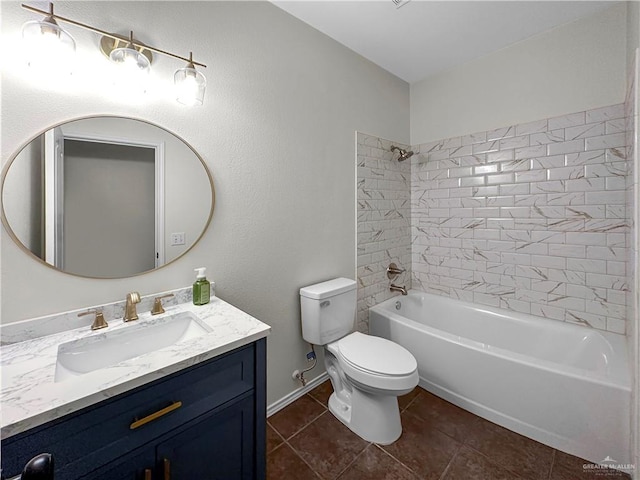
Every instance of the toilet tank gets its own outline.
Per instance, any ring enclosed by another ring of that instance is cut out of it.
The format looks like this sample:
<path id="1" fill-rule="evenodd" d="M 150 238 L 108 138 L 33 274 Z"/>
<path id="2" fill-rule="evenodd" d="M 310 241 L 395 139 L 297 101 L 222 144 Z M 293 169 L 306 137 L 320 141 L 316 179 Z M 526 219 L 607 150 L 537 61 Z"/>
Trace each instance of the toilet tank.
<path id="1" fill-rule="evenodd" d="M 338 278 L 332 280 L 312 285 L 300 289 L 302 332 L 304 340 L 315 345 L 325 345 L 343 337 L 353 330 L 357 296 L 355 281 L 347 278 Z"/>

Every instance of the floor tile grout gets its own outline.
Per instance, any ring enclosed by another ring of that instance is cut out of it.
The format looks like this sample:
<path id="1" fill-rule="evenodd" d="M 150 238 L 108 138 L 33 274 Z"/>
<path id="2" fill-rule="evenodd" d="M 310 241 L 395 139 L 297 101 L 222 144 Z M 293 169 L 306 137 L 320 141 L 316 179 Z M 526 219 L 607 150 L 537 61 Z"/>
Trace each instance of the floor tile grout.
<path id="1" fill-rule="evenodd" d="M 439 478 L 439 480 L 444 480 L 446 476 L 451 465 L 458 455 L 460 451 L 463 447 L 465 443 L 459 442 L 459 445 L 456 451 L 452 456 L 441 474 Z"/>
<path id="2" fill-rule="evenodd" d="M 270 421 L 267 421 L 267 426 L 271 428 L 281 440 L 281 443 L 279 444 L 275 447 L 271 449 L 271 451 L 275 450 L 277 448 L 283 443 L 286 441 L 282 435 L 268 422 Z"/>
<path id="3" fill-rule="evenodd" d="M 319 400 L 314 397 L 309 393 L 305 394 L 307 395 L 316 402 L 320 404 L 326 410 L 328 410 L 328 405 L 326 405 Z"/>
<path id="4" fill-rule="evenodd" d="M 554 449 L 552 455 L 551 463 L 548 475 L 547 480 L 551 480 L 555 464 L 556 455 L 557 451 L 558 450 Z"/>
<path id="5" fill-rule="evenodd" d="M 283 443 L 271 451 L 274 452 L 278 449 L 284 446 L 286 446 L 290 448 L 293 452 L 315 475 L 315 476 L 321 480 L 326 480 L 319 473 L 315 471 L 309 463 L 298 453 L 296 449 L 285 440 Z"/>
<path id="6" fill-rule="evenodd" d="M 432 428 L 442 434 L 452 439 L 457 442 L 459 446 L 456 452 L 451 458 L 449 463 L 443 472 L 443 473 L 439 480 L 444 480 L 444 475 L 447 471 L 451 463 L 459 453 L 463 446 L 467 447 L 484 458 L 491 463 L 500 467 L 516 475 L 516 479 L 525 479 L 521 475 L 516 472 L 513 472 L 510 467 L 496 460 L 489 457 L 472 446 L 468 444 L 466 439 L 462 441 L 458 440 L 442 430 L 435 424 Z M 412 403 L 420 396 L 416 395 L 402 412 L 417 418 L 422 419 L 414 413 L 407 410 Z M 477 419 L 474 419 L 474 423 L 483 418 L 476 415 Z M 552 473 L 552 467 L 549 472 L 549 478 Z M 528 440 L 535 441 L 526 437 Z M 555 448 L 554 450 L 554 459 L 555 457 Z"/>
<path id="7" fill-rule="evenodd" d="M 421 394 L 417 394 L 414 398 L 410 400 L 408 404 L 402 409 L 401 409 L 400 413 L 402 413 L 406 411 L 416 400 L 420 395 Z"/>
<path id="8" fill-rule="evenodd" d="M 339 479 L 342 474 L 348 470 L 365 451 L 368 448 L 373 444 L 370 441 L 363 449 L 362 451 L 358 453 L 352 461 L 334 477 L 334 480 L 335 480 Z"/>
<path id="9" fill-rule="evenodd" d="M 376 444 L 375 445 L 395 461 L 411 472 L 414 476 L 420 477 L 420 474 L 405 464 L 404 463 L 389 452 L 383 446 Z"/>
<path id="10" fill-rule="evenodd" d="M 323 476 L 318 473 L 298 452 L 289 442 L 288 439 L 284 439 L 283 444 L 286 444 L 294 453 L 298 458 L 300 458 L 319 479 L 324 480 Z M 327 412 L 325 411 L 313 419 L 297 432 L 288 438 L 292 438 L 314 422 L 319 418 Z"/>
<path id="11" fill-rule="evenodd" d="M 509 467 L 496 460 L 491 458 L 482 452 L 470 445 L 465 442 L 461 445 L 471 450 L 475 453 L 481 456 L 485 459 L 490 463 L 496 465 L 505 470 L 515 475 L 515 480 L 526 480 L 519 473 L 515 472 Z"/>
<path id="12" fill-rule="evenodd" d="M 554 477 L 554 472 L 563 472 L 562 467 L 558 467 L 559 456 L 558 458 L 559 451 L 557 449 L 547 446 L 551 451 L 550 457 L 548 450 L 542 450 L 534 449 L 531 453 L 535 455 L 535 462 L 527 462 L 522 464 L 523 468 L 520 472 L 512 470 L 519 467 L 520 464 L 516 456 L 516 462 L 509 463 L 509 459 L 499 455 L 496 455 L 490 450 L 486 453 L 481 452 L 472 446 L 475 442 L 470 443 L 471 436 L 461 436 L 454 432 L 461 440 L 442 430 L 447 425 L 436 422 L 429 426 L 440 435 L 444 435 L 456 443 L 451 445 L 452 454 L 442 472 L 437 478 L 440 480 L 446 480 L 447 476 L 459 470 L 460 466 L 464 468 L 464 464 L 459 462 L 466 462 L 475 457 L 477 462 L 487 462 L 487 468 L 492 470 L 496 468 L 504 474 L 510 475 L 513 480 L 525 480 L 535 477 L 544 480 L 550 480 Z M 326 414 L 332 415 L 327 406 L 320 399 L 316 398 L 309 392 L 305 394 L 323 407 L 323 411 L 309 420 L 300 428 L 292 434 L 285 438 L 273 425 L 269 419 L 266 423 L 276 432 L 277 438 L 282 442 L 276 447 L 269 452 L 274 452 L 279 449 L 284 445 L 293 451 L 294 455 L 306 465 L 313 473 L 314 478 L 324 480 L 336 480 L 343 476 L 348 472 L 356 465 L 363 460 L 363 456 L 368 449 L 375 448 L 381 450 L 383 454 L 391 458 L 394 464 L 401 466 L 392 468 L 400 468 L 417 478 L 421 478 L 420 472 L 413 469 L 398 459 L 383 446 L 372 442 L 367 442 L 361 450 L 354 449 L 353 452 L 357 452 L 354 458 L 335 475 L 325 476 L 319 472 L 308 462 L 303 457 L 293 446 L 290 441 L 299 435 Z M 424 418 L 417 413 L 422 413 L 423 407 L 428 405 L 428 402 L 433 401 L 425 393 L 430 395 L 428 391 L 417 393 L 400 411 L 403 416 L 413 417 L 425 422 L 429 422 L 429 418 Z M 465 420 L 467 426 L 477 429 L 480 433 L 484 432 L 483 422 L 487 420 L 475 415 L 476 418 Z M 497 435 L 501 442 L 511 442 L 510 436 L 504 436 L 500 430 L 493 432 L 488 430 L 484 433 L 491 435 Z M 518 442 L 514 443 L 515 455 L 519 455 L 519 451 L 523 448 L 529 450 L 528 445 L 523 441 L 522 445 L 518 439 Z M 416 404 L 419 398 L 427 402 L 427 404 L 423 405 L 418 405 L 416 412 L 407 410 L 412 406 Z M 512 432 L 534 443 L 541 443 L 519 434 L 518 432 Z M 359 469 L 369 462 L 366 462 L 356 469 L 362 473 L 364 472 Z M 383 465 L 387 464 L 388 460 L 384 460 Z M 371 451 L 369 455 L 371 454 L 380 455 Z M 472 452 L 472 456 L 468 458 L 470 452 Z M 467 452 L 463 454 L 463 448 Z M 527 473 L 524 477 L 522 472 Z M 454 467 L 456 461 L 459 463 Z M 481 435 L 478 439 L 483 439 Z M 321 396 L 324 397 L 326 392 Z M 542 464 L 538 467 L 538 463 Z"/>
<path id="13" fill-rule="evenodd" d="M 308 426 L 323 415 L 328 411 L 326 408 L 325 410 L 313 418 L 292 434 L 290 436 L 286 437 L 281 433 L 278 431 L 276 427 L 271 424 L 272 428 L 286 441 L 287 441 L 297 435 Z"/>

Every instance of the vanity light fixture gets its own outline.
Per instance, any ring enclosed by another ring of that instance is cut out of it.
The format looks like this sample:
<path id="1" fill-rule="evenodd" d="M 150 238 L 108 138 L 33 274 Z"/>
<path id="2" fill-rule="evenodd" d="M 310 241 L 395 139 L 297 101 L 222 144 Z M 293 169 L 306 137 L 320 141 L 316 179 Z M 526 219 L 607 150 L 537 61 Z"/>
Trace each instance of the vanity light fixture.
<path id="1" fill-rule="evenodd" d="M 187 66 L 176 71 L 174 75 L 174 82 L 176 89 L 176 100 L 180 103 L 188 106 L 197 105 L 202 105 L 204 100 L 204 95 L 206 87 L 206 79 L 204 75 L 196 70 L 192 57 L 191 51 Z"/>
<path id="2" fill-rule="evenodd" d="M 206 68 L 205 64 L 194 61 L 192 53 L 187 58 L 147 45 L 135 40 L 132 31 L 127 39 L 86 24 L 53 13 L 53 4 L 49 2 L 49 12 L 24 4 L 22 8 L 37 13 L 45 15 L 45 20 L 27 22 L 23 27 L 23 38 L 34 43 L 33 38 L 40 40 L 44 37 L 51 37 L 60 41 L 65 49 L 71 48 L 75 52 L 75 41 L 66 31 L 59 27 L 58 22 L 67 23 L 93 32 L 102 35 L 100 46 L 103 53 L 109 57 L 112 62 L 137 75 L 149 72 L 152 59 L 151 52 L 175 58 L 187 62 L 187 66 L 177 70 L 174 75 L 174 83 L 178 91 L 176 101 L 186 105 L 203 105 L 206 86 L 206 80 L 203 74 L 196 70 L 196 66 Z M 62 47 L 56 47 L 55 51 L 51 49 L 37 48 L 50 61 L 56 62 L 59 57 L 57 53 Z"/>
<path id="3" fill-rule="evenodd" d="M 69 61 L 75 52 L 75 41 L 71 35 L 58 25 L 53 9 L 53 4 L 49 3 L 49 12 L 39 11 L 45 15 L 44 19 L 36 21 L 29 21 L 24 24 L 22 30 L 22 35 L 28 50 L 27 54 L 29 66 L 46 69 L 51 68 L 55 68 L 58 62 Z"/>

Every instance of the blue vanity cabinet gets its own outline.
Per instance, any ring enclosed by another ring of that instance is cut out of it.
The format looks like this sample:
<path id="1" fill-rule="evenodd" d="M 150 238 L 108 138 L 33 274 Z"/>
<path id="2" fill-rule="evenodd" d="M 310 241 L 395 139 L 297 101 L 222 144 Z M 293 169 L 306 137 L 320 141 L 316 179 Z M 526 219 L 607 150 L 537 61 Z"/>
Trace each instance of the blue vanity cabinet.
<path id="1" fill-rule="evenodd" d="M 137 453 L 130 454 L 120 459 L 114 461 L 110 464 L 99 469 L 86 476 L 82 477 L 83 479 L 100 480 L 145 480 L 164 479 L 155 470 L 155 452 L 153 448 L 143 448 Z"/>
<path id="2" fill-rule="evenodd" d="M 89 480 L 166 480 L 221 480 L 234 479 L 251 480 L 264 477 L 264 467 L 259 476 L 254 459 L 256 455 L 253 433 L 255 419 L 254 399 L 248 394 L 220 410 L 198 419 L 188 425 L 157 440 L 154 445 L 148 446 L 94 472 L 83 478 Z"/>
<path id="3" fill-rule="evenodd" d="M 235 403 L 217 415 L 213 415 L 208 418 L 159 444 L 156 450 L 156 460 L 162 474 L 158 478 L 163 479 L 168 477 L 174 480 L 205 479 L 217 480 L 234 479 L 250 480 L 257 477 L 252 460 L 254 455 L 252 443 L 245 440 L 250 437 L 254 420 L 251 399 L 246 397 L 243 401 Z"/>
<path id="4" fill-rule="evenodd" d="M 171 479 L 226 480 L 265 479 L 266 405 L 266 339 L 261 339 L 251 344 L 198 364 L 8 439 L 2 441 L 2 465 L 4 476 L 17 475 L 25 462 L 38 453 L 46 452 L 54 454 L 56 480 L 125 480 Z"/>

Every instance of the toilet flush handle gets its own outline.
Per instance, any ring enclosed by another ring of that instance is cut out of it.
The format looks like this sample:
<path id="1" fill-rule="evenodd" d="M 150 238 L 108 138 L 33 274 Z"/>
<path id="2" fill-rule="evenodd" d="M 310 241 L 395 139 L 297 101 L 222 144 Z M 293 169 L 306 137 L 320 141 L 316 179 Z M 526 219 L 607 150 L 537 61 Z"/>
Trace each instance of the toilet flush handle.
<path id="1" fill-rule="evenodd" d="M 322 302 L 321 301 L 320 306 L 322 308 L 324 308 L 329 306 L 331 302 L 328 300 L 326 300 Z"/>

